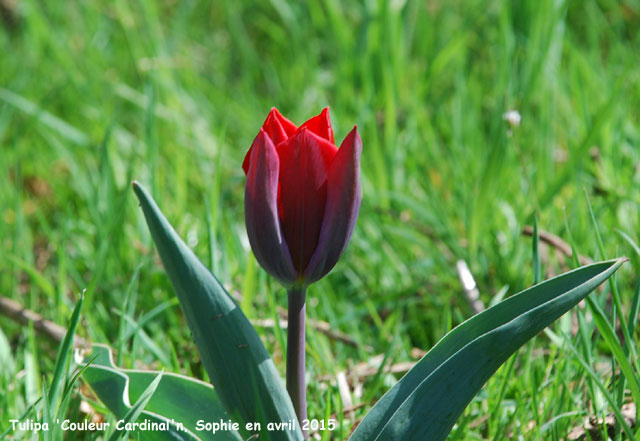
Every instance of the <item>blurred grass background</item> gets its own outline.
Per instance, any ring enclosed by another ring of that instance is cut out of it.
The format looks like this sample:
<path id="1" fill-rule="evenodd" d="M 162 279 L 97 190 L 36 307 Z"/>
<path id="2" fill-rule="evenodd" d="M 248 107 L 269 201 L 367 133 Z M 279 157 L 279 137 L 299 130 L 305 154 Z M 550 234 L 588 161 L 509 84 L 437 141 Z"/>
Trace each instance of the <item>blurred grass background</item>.
<path id="1" fill-rule="evenodd" d="M 229 289 L 237 293 L 249 318 L 274 318 L 287 301 L 284 291 L 264 274 L 251 256 L 244 228 L 242 159 L 272 105 L 298 124 L 330 105 L 337 141 L 356 123 L 363 137 L 363 207 L 349 249 L 331 275 L 310 288 L 308 314 L 349 335 L 360 344 L 356 349 L 309 330 L 308 363 L 310 381 L 310 417 L 320 418 L 343 405 L 334 375 L 375 354 L 386 353 L 385 364 L 410 360 L 412 347 L 427 350 L 447 331 L 473 313 L 462 294 L 454 262 L 461 258 L 468 262 L 486 304 L 497 294 L 509 295 L 533 284 L 531 240 L 520 233 L 538 215 L 539 227 L 569 240 L 567 224 L 579 253 L 601 259 L 585 193 L 589 196 L 609 257 L 626 254 L 633 258 L 619 276 L 624 305 L 631 303 L 640 259 L 616 229 L 637 241 L 640 194 L 640 68 L 640 0 L 411 1 L 243 1 L 154 0 L 60 2 L 1 0 L 0 58 L 0 293 L 64 326 L 81 290 L 88 290 L 79 334 L 116 347 L 122 366 L 162 368 L 200 377 L 205 375 L 169 282 L 157 258 L 129 183 L 135 178 L 147 186 L 180 234 Z M 560 439 L 587 414 L 604 415 L 611 410 L 586 387 L 589 376 L 566 352 L 540 337 L 511 368 L 498 374 L 473 402 L 450 439 Z M 0 377 L 0 432 L 41 393 L 40 381 L 51 375 L 56 346 L 0 316 L 4 365 Z M 352 397 L 358 419 L 396 378 L 382 373 L 364 381 L 363 392 Z M 279 329 L 259 329 L 281 370 L 284 339 Z M 542 257 L 546 277 L 572 266 L 551 251 Z M 584 347 L 595 363 L 611 357 L 591 327 L 593 340 Z M 513 108 L 523 116 L 520 126 L 511 126 L 502 115 Z M 346 416 L 341 430 L 324 439 L 345 439 L 352 424 Z M 612 363 L 599 370 L 603 383 L 611 382 Z"/>

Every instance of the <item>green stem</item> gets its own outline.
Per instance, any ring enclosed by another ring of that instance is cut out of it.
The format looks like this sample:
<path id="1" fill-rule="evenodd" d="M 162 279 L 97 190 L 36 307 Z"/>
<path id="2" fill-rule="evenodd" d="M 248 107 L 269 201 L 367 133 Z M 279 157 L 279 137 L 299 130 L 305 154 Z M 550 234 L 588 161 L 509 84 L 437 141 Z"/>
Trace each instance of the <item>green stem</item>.
<path id="1" fill-rule="evenodd" d="M 290 289 L 288 292 L 288 321 L 287 344 L 287 356 L 286 385 L 299 421 L 302 428 L 302 421 L 307 419 L 306 384 L 305 383 L 305 311 L 306 289 Z M 303 431 L 305 439 L 308 437 L 307 432 Z"/>

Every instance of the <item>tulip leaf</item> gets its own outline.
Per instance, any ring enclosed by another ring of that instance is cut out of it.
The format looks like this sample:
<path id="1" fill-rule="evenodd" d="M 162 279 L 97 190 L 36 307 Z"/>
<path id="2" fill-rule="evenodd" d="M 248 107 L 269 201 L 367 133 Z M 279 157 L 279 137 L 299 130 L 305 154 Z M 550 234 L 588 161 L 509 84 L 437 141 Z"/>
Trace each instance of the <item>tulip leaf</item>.
<path id="1" fill-rule="evenodd" d="M 134 182 L 134 188 L 165 269 L 174 287 L 205 367 L 221 401 L 233 420 L 239 422 L 241 434 L 246 438 L 258 433 L 261 440 L 302 440 L 302 435 L 293 406 L 277 369 L 257 334 L 247 318 L 216 278 L 199 260 L 173 229 L 152 198 L 142 186 Z M 279 423 L 294 423 L 295 430 L 267 430 L 268 422 Z M 248 423 L 261 423 L 260 431 L 245 430 Z"/>
<path id="2" fill-rule="evenodd" d="M 153 396 L 162 378 L 162 372 L 159 372 L 132 406 L 122 420 L 123 429 L 119 429 L 113 432 L 108 441 L 117 441 L 131 432 L 136 430 L 127 428 L 130 423 L 136 423 L 150 400 Z M 115 427 L 119 427 L 117 423 Z"/>
<path id="3" fill-rule="evenodd" d="M 125 420 L 136 408 L 129 403 L 143 403 L 144 394 L 154 381 L 159 381 L 155 390 L 140 413 L 137 422 L 147 420 L 151 422 L 168 423 L 169 429 L 165 431 L 140 431 L 136 433 L 142 440 L 165 441 L 175 440 L 194 441 L 238 441 L 242 440 L 238 432 L 230 430 L 220 431 L 214 434 L 210 431 L 196 429 L 198 419 L 207 422 L 228 420 L 228 416 L 212 386 L 202 381 L 173 373 L 163 373 L 162 378 L 158 380 L 158 372 L 141 370 L 119 369 L 114 364 L 111 350 L 106 345 L 94 345 L 92 354 L 85 358 L 85 362 L 90 362 L 82 374 L 83 379 L 118 420 Z M 182 430 L 170 420 L 183 424 Z"/>
<path id="4" fill-rule="evenodd" d="M 441 340 L 389 391 L 379 400 L 358 426 L 349 441 L 416 440 L 440 441 L 445 439 L 456 421 L 473 397 L 502 364 L 521 346 L 575 305 L 615 272 L 626 259 L 618 259 L 588 265 L 536 285 L 493 306 L 456 327 Z"/>

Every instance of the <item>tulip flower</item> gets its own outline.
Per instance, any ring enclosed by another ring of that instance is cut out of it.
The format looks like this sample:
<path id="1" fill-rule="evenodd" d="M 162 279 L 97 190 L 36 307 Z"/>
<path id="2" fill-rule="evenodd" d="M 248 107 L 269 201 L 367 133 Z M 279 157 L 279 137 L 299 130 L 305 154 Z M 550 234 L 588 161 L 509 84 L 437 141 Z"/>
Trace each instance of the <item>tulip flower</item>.
<path id="1" fill-rule="evenodd" d="M 244 160 L 243 168 L 247 176 L 245 199 L 245 218 L 249 239 L 256 258 L 264 269 L 286 286 L 304 287 L 320 279 L 331 270 L 346 247 L 357 219 L 361 197 L 359 173 L 362 144 L 356 126 L 347 136 L 339 149 L 335 146 L 328 108 L 298 128 L 273 107 Z"/>
<path id="2" fill-rule="evenodd" d="M 244 159 L 243 168 L 247 176 L 245 195 L 245 218 L 248 237 L 255 256 L 260 265 L 289 290 L 289 316 L 287 366 L 287 386 L 300 421 L 306 418 L 306 402 L 304 396 L 304 315 L 306 287 L 324 276 L 334 267 L 347 245 L 354 228 L 361 202 L 360 165 L 362 142 L 355 126 L 337 149 L 327 108 L 298 127 L 273 107 Z"/>

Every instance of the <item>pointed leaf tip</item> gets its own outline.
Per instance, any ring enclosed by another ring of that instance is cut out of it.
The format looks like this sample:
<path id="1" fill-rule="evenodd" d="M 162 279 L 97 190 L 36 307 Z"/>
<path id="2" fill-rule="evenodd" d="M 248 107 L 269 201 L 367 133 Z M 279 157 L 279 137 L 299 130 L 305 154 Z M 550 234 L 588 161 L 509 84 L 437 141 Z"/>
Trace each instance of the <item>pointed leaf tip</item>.
<path id="1" fill-rule="evenodd" d="M 389 391 L 376 404 L 355 429 L 348 441 L 377 441 L 390 439 L 443 441 L 464 409 L 484 383 L 513 352 L 589 294 L 608 278 L 628 259 L 618 258 L 581 267 L 564 274 L 542 282 L 503 301 L 457 326 L 442 339 Z"/>

